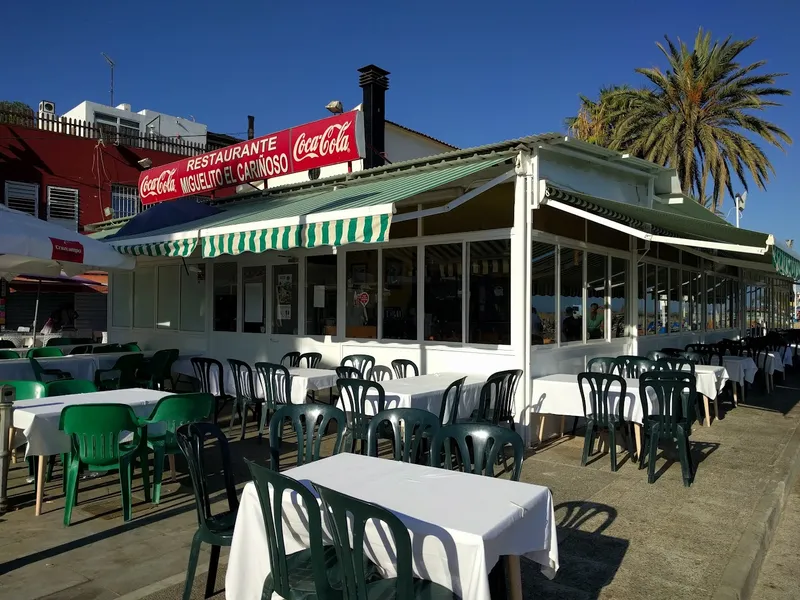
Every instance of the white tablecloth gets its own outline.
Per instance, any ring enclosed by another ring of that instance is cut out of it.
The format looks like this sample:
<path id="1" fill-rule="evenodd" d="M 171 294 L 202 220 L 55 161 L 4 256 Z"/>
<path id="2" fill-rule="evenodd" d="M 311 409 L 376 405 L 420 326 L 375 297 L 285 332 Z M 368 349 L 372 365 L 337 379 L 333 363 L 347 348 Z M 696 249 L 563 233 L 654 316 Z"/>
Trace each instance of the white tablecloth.
<path id="1" fill-rule="evenodd" d="M 551 493 L 546 487 L 344 453 L 289 470 L 284 473 L 311 486 L 310 481 L 385 507 L 393 511 L 409 529 L 413 549 L 415 574 L 449 588 L 466 600 L 489 600 L 488 573 L 502 555 L 525 556 L 541 565 L 544 574 L 552 578 L 559 567 L 556 527 Z M 263 517 L 254 484 L 249 482 L 244 489 L 238 513 L 226 575 L 226 599 L 231 600 L 260 600 L 264 580 L 271 570 Z M 285 552 L 292 553 L 308 547 L 305 508 L 294 494 L 285 494 L 283 499 Z M 390 534 L 372 525 L 367 527 L 365 545 L 367 555 L 391 576 L 395 573 L 391 556 L 394 552 Z M 327 542 L 331 538 L 323 520 L 324 536 Z"/>
<path id="2" fill-rule="evenodd" d="M 450 384 L 466 375 L 462 373 L 437 373 L 433 374 L 384 381 L 380 383 L 385 393 L 385 408 L 419 408 L 439 415 L 444 392 Z M 469 418 L 474 410 L 478 408 L 482 386 L 486 381 L 485 377 L 475 376 L 467 376 L 462 388 L 458 414 L 458 418 Z M 375 398 L 366 406 L 366 414 L 371 416 L 376 414 L 378 410 L 376 393 L 371 391 L 367 398 Z M 344 409 L 341 399 L 339 400 L 338 407 Z"/>
<path id="3" fill-rule="evenodd" d="M 577 375 L 571 374 L 556 374 L 532 379 L 532 394 L 533 412 L 543 414 L 549 414 L 579 417 L 584 417 L 583 401 L 578 384 Z M 643 420 L 643 414 L 639 390 L 639 379 L 626 379 L 626 391 L 623 417 L 628 421 L 642 424 Z M 617 415 L 620 396 L 619 386 L 612 386 L 610 395 L 612 414 Z M 648 397 L 648 414 L 658 413 L 658 402 L 656 398 Z"/>
<path id="4" fill-rule="evenodd" d="M 695 365 L 696 387 L 697 392 L 711 399 L 715 399 L 722 390 L 729 379 L 729 375 L 725 366 L 699 365 Z"/>
<path id="5" fill-rule="evenodd" d="M 724 356 L 723 363 L 728 374 L 729 380 L 736 382 L 741 386 L 744 386 L 745 382 L 749 383 L 753 383 L 758 369 L 753 359 L 749 357 Z"/>
<path id="6" fill-rule="evenodd" d="M 307 401 L 308 393 L 312 391 L 319 391 L 336 386 L 337 376 L 335 370 L 330 369 L 288 368 L 292 378 L 291 397 L 292 403 L 301 404 Z M 185 375 L 191 377 L 196 377 L 191 361 L 191 356 L 182 356 L 172 366 L 173 375 Z M 232 371 L 226 362 L 222 361 L 223 365 L 223 385 L 226 393 L 235 396 L 235 384 Z M 264 397 L 263 385 L 254 368 L 253 373 L 256 395 L 260 398 Z M 219 390 L 213 389 L 211 393 L 218 394 Z M 216 389 L 216 380 L 211 383 Z"/>
<path id="7" fill-rule="evenodd" d="M 61 411 L 65 406 L 83 404 L 112 403 L 127 404 L 131 406 L 138 417 L 148 417 L 157 401 L 171 393 L 160 391 L 134 388 L 128 389 L 59 396 L 14 402 L 13 424 L 16 429 L 22 430 L 28 443 L 27 455 L 48 456 L 70 451 L 69 438 L 58 429 Z"/>
<path id="8" fill-rule="evenodd" d="M 76 355 L 62 357 L 40 358 L 35 360 L 45 369 L 57 369 L 68 372 L 76 379 L 82 379 L 93 380 L 95 372 L 101 366 L 97 355 Z M 34 373 L 28 358 L 0 360 L 0 381 L 11 380 L 35 380 Z"/>

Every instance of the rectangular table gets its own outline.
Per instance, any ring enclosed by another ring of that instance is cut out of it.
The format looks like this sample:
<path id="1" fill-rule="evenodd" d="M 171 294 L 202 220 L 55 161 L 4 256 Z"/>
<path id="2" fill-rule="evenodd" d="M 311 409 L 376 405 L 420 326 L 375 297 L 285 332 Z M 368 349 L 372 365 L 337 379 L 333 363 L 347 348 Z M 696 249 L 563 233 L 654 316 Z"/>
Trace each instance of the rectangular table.
<path id="1" fill-rule="evenodd" d="M 100 368 L 101 361 L 98 357 L 103 355 L 71 355 L 71 356 L 39 358 L 35 359 L 45 369 L 58 369 L 70 373 L 74 379 L 85 379 L 93 381 L 96 370 Z M 35 376 L 29 359 L 25 358 L 9 359 L 0 360 L 0 381 L 15 380 L 35 380 Z"/>
<path id="2" fill-rule="evenodd" d="M 458 418 L 469 418 L 474 410 L 478 408 L 482 386 L 486 381 L 485 377 L 469 375 L 462 373 L 437 373 L 412 377 L 384 381 L 380 383 L 385 393 L 385 408 L 419 408 L 439 415 L 444 392 L 451 383 L 466 376 L 462 389 L 458 414 Z M 377 395 L 372 391 L 368 397 L 376 399 L 366 407 L 366 415 L 373 416 L 378 412 Z M 340 399 L 339 407 L 344 408 Z"/>
<path id="3" fill-rule="evenodd" d="M 540 564 L 545 575 L 552 579 L 559 567 L 556 526 L 551 492 L 547 487 L 344 453 L 283 472 L 311 488 L 311 482 L 381 505 L 395 513 L 409 529 L 413 549 L 414 574 L 447 587 L 465 600 L 486 600 L 490 599 L 488 573 L 502 556 L 515 557 L 509 561 L 515 590 L 519 591 L 518 556 L 524 556 Z M 264 522 L 256 490 L 252 482 L 245 486 L 239 508 L 226 575 L 226 599 L 231 600 L 257 600 L 261 598 L 263 582 L 270 571 L 269 553 Z M 306 509 L 293 493 L 283 496 L 285 552 L 290 553 L 309 547 Z M 396 572 L 392 558 L 394 551 L 391 535 L 372 524 L 366 530 L 365 547 L 367 555 L 391 577 Z M 323 518 L 323 537 L 328 544 L 331 538 Z"/>
<path id="4" fill-rule="evenodd" d="M 26 456 L 38 456 L 36 503 L 36 516 L 41 513 L 44 483 L 44 467 L 47 457 L 67 452 L 71 447 L 69 437 L 59 430 L 60 415 L 64 407 L 72 405 L 82 405 L 102 403 L 113 403 L 130 405 L 138 417 L 147 417 L 156 403 L 163 397 L 172 394 L 168 392 L 146 389 L 134 388 L 127 389 L 58 396 L 39 399 L 18 401 L 14 403 L 13 420 L 13 427 L 22 431 L 28 444 Z"/>

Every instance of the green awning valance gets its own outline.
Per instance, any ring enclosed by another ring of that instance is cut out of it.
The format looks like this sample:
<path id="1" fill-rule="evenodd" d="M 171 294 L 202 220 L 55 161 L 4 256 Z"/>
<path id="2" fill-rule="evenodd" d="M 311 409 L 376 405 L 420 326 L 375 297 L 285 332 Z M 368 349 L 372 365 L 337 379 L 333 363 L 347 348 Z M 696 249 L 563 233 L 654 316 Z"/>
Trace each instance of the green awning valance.
<path id="1" fill-rule="evenodd" d="M 772 249 L 772 263 L 777 273 L 786 277 L 791 278 L 794 282 L 800 281 L 800 259 L 789 250 L 785 250 L 775 245 Z"/>

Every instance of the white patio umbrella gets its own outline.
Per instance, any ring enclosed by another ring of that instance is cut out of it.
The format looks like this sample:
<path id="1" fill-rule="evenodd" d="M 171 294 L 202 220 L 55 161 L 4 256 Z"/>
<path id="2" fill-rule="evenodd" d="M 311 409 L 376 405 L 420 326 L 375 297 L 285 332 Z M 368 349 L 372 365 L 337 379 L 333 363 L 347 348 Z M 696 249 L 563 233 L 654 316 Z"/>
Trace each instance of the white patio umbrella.
<path id="1" fill-rule="evenodd" d="M 135 266 L 135 258 L 121 254 L 108 244 L 35 217 L 0 205 L 0 277 L 10 279 L 20 274 L 51 276 L 57 277 L 63 272 L 71 277 L 90 270 L 133 270 Z"/>

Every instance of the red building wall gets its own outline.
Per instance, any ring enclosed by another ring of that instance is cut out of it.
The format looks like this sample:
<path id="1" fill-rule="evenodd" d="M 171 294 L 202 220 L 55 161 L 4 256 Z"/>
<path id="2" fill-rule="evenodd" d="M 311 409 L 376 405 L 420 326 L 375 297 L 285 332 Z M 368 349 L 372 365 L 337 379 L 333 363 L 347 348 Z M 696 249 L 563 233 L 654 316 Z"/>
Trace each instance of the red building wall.
<path id="1" fill-rule="evenodd" d="M 109 143 L 100 144 L 97 139 L 85 138 L 14 125 L 0 124 L 0 202 L 3 202 L 4 184 L 5 180 L 39 184 L 39 216 L 46 215 L 47 185 L 79 189 L 79 226 L 108 220 L 103 209 L 111 205 L 111 184 L 136 186 L 142 168 L 136 163 L 142 158 L 151 158 L 154 167 L 186 157 L 182 155 Z"/>

